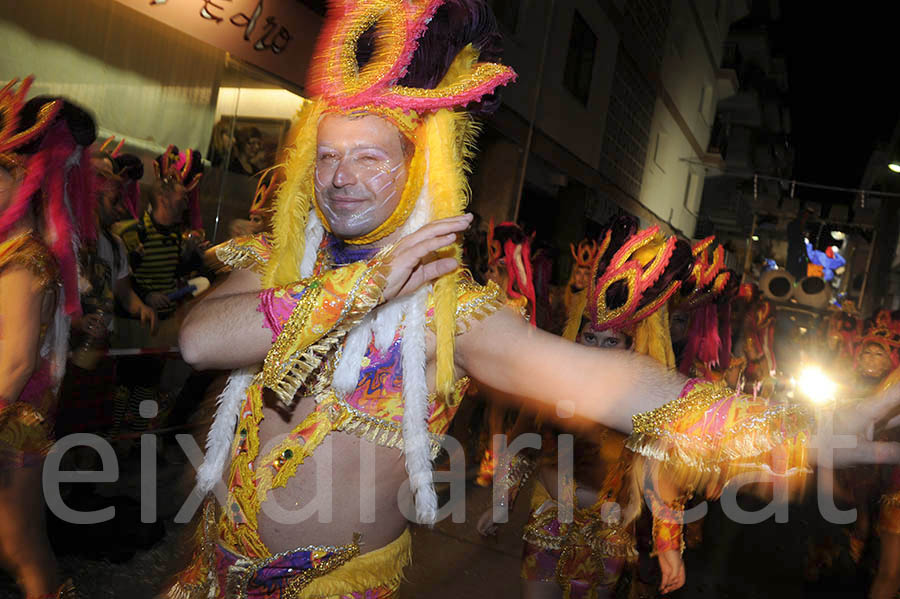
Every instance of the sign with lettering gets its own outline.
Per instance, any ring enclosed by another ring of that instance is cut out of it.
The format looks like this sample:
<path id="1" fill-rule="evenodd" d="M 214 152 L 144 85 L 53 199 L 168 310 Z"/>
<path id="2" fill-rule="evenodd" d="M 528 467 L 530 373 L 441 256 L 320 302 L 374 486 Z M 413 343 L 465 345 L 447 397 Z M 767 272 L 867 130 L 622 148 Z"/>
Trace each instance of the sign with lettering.
<path id="1" fill-rule="evenodd" d="M 302 86 L 322 19 L 298 0 L 116 0 L 122 4 L 228 52 L 237 57 L 298 85 Z"/>

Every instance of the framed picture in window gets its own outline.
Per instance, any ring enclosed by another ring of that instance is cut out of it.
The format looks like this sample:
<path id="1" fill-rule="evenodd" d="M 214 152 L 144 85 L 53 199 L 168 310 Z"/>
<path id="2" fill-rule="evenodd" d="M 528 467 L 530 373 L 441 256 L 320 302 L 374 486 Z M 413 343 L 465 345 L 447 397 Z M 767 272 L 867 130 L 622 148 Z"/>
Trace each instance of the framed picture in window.
<path id="1" fill-rule="evenodd" d="M 284 142 L 291 122 L 286 119 L 233 116 L 222 116 L 213 128 L 209 154 L 213 166 L 225 167 L 228 171 L 250 177 L 274 165 L 278 151 Z"/>

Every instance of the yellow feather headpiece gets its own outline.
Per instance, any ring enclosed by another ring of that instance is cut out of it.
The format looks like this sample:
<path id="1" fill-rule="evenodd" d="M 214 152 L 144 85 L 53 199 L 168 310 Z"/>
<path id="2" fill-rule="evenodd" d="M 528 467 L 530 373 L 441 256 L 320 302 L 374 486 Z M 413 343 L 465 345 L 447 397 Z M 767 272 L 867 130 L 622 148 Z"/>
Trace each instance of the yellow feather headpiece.
<path id="1" fill-rule="evenodd" d="M 466 112 L 454 110 L 476 101 L 516 78 L 513 69 L 496 63 L 478 62 L 478 51 L 471 43 L 461 50 L 434 89 L 409 88 L 398 84 L 408 70 L 419 41 L 443 0 L 333 0 L 318 40 L 307 87 L 315 97 L 300 110 L 295 144 L 287 153 L 285 180 L 277 192 L 273 225 L 273 255 L 263 281 L 266 286 L 283 285 L 300 279 L 299 262 L 305 251 L 305 231 L 311 211 L 317 209 L 314 186 L 318 125 L 324 114 L 373 114 L 392 122 L 416 147 L 408 168 L 407 183 L 395 212 L 375 230 L 359 238 L 342 240 L 352 244 L 372 244 L 398 230 L 407 220 L 420 198 L 430 202 L 430 218 L 434 220 L 462 214 L 470 193 L 466 178 L 477 126 Z M 435 314 L 434 321 L 437 339 L 437 391 L 448 399 L 452 394 L 457 272 L 438 279 L 434 287 Z M 374 54 L 361 68 L 356 53 L 361 37 L 374 27 Z M 459 259 L 462 252 L 456 243 L 441 254 Z M 323 226 L 329 226 L 320 213 Z"/>

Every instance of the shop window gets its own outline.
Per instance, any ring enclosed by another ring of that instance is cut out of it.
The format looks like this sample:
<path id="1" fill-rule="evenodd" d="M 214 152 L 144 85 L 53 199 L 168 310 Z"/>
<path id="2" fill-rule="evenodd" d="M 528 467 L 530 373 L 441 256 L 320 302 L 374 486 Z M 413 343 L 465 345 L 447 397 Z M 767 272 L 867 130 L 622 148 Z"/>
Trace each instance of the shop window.
<path id="1" fill-rule="evenodd" d="M 15 2 L 0 20 L 0 36 L 7 50 L 0 56 L 0 78 L 3 82 L 32 72 L 37 78 L 30 94 L 64 95 L 93 112 L 99 132 L 98 147 L 108 136 L 125 142 L 121 151 L 137 155 L 145 165 L 138 213 L 145 211 L 156 182 L 153 162 L 171 143 L 183 151 L 189 148 L 200 152 L 205 167 L 199 188 L 204 233 L 211 243 L 221 243 L 236 233 L 249 233 L 250 211 L 261 173 L 282 160 L 282 151 L 290 128 L 305 100 L 283 81 L 220 50 L 114 2 L 88 2 L 71 12 L 68 0 L 46 0 L 39 5 Z M 113 23 L 98 35 L 96 29 L 75 26 L 81 22 Z"/>
<path id="2" fill-rule="evenodd" d="M 582 104 L 587 105 L 589 99 L 597 42 L 596 36 L 580 13 L 575 11 L 571 30 L 563 80 L 564 85 Z"/>
<path id="3" fill-rule="evenodd" d="M 267 171 L 283 161 L 283 151 L 292 122 L 305 101 L 302 97 L 280 86 L 264 73 L 237 61 L 229 59 L 226 65 L 215 102 L 214 118 L 205 155 L 209 157 L 211 170 L 201 189 L 205 221 L 210 222 L 206 234 L 220 242 L 234 235 L 254 232 L 249 220 L 249 213 L 259 183 L 271 184 L 274 173 Z"/>

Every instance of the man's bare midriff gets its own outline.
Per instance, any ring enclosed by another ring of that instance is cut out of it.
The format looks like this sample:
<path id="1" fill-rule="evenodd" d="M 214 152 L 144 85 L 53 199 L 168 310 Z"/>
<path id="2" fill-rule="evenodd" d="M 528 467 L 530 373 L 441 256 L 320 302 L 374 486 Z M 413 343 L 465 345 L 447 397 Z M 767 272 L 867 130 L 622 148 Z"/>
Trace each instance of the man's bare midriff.
<path id="1" fill-rule="evenodd" d="M 335 431 L 300 466 L 285 487 L 271 490 L 259 514 L 259 535 L 270 551 L 276 553 L 310 545 L 341 545 L 351 543 L 354 533 L 361 533 L 361 551 L 365 553 L 383 547 L 401 535 L 407 524 L 398 502 L 398 491 L 408 479 L 401 450 L 376 445 L 351 433 Z M 293 412 L 287 415 L 273 408 L 275 402 L 269 397 L 263 410 L 264 417 L 260 425 L 260 456 L 298 425 L 314 408 L 314 398 L 299 399 Z M 314 502 L 322 508 L 314 513 L 309 506 Z M 322 481 L 323 489 L 317 489 L 317 481 Z M 406 493 L 399 501 L 408 501 Z"/>

